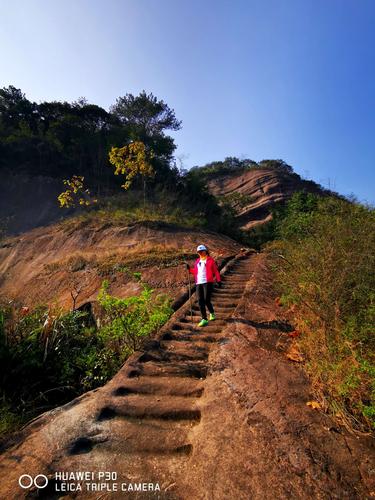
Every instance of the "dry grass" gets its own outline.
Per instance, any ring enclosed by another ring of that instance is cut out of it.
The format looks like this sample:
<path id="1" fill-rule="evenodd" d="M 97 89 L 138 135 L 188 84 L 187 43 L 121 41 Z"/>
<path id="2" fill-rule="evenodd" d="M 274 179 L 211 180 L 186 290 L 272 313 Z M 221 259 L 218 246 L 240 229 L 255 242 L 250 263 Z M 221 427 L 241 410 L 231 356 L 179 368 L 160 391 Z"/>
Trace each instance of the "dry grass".
<path id="1" fill-rule="evenodd" d="M 195 254 L 183 249 L 179 249 L 173 246 L 161 245 L 156 245 L 150 242 L 141 242 L 125 249 L 121 248 L 116 249 L 116 252 L 110 251 L 103 251 L 99 257 L 95 254 L 78 252 L 73 254 L 66 258 L 54 261 L 45 265 L 45 270 L 52 273 L 58 271 L 75 272 L 87 269 L 97 269 L 98 273 L 102 276 L 116 272 L 124 272 L 131 270 L 146 268 L 153 266 L 164 268 L 176 266 L 185 260 L 194 258 Z"/>
<path id="2" fill-rule="evenodd" d="M 178 225 L 181 227 L 191 228 L 204 227 L 207 223 L 206 219 L 202 216 L 198 216 L 190 213 L 175 204 L 174 206 L 166 206 L 160 203 L 148 203 L 145 208 L 138 207 L 118 208 L 110 206 L 96 210 L 91 210 L 76 216 L 65 219 L 59 223 L 60 227 L 66 231 L 73 231 L 84 228 L 88 224 L 93 224 L 100 225 L 104 224 L 115 225 L 121 224 L 128 225 L 135 223 L 150 222 L 161 222 Z"/>
<path id="3" fill-rule="evenodd" d="M 375 212 L 371 208 L 334 199 L 321 200 L 312 214 L 296 215 L 291 214 L 283 223 L 285 238 L 270 247 L 275 255 L 282 255 L 282 259 L 276 257 L 277 277 L 282 294 L 282 302 L 291 309 L 295 327 L 301 332 L 299 346 L 305 357 L 307 370 L 317 394 L 325 405 L 350 428 L 365 431 L 375 428 L 375 338 L 374 334 L 375 314 Z"/>

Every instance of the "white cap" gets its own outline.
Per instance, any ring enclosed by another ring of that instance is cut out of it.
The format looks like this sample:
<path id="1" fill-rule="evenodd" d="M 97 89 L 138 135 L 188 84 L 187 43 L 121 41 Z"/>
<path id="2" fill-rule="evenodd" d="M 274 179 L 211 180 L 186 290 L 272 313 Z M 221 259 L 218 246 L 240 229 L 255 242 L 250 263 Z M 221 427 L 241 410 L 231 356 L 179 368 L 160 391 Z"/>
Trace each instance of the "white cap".
<path id="1" fill-rule="evenodd" d="M 205 245 L 199 245 L 197 248 L 197 252 L 202 251 L 207 251 L 207 249 Z"/>

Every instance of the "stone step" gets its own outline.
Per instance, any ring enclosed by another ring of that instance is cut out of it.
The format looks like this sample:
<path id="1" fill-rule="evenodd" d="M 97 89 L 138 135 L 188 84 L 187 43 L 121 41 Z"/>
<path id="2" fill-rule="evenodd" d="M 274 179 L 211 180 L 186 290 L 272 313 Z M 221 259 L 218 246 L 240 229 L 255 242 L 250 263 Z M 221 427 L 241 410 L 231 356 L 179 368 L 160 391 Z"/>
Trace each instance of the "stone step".
<path id="1" fill-rule="evenodd" d="M 191 335 L 192 333 L 196 333 L 196 329 L 194 328 L 178 329 L 174 329 L 174 327 L 172 327 L 170 331 L 175 334 L 179 334 L 186 335 L 184 334 Z"/>
<path id="2" fill-rule="evenodd" d="M 200 410 L 196 404 L 196 398 L 173 396 L 169 396 L 151 397 L 147 395 L 131 394 L 126 398 L 118 398 L 99 410 L 96 421 L 104 421 L 119 418 L 127 418 L 125 417 L 144 419 L 181 420 L 192 420 L 199 421 L 201 416 Z"/>
<path id="3" fill-rule="evenodd" d="M 198 321 L 189 322 L 191 321 L 187 320 L 185 323 L 186 327 L 185 330 L 190 330 L 194 332 L 198 332 L 202 330 L 202 328 L 206 329 L 215 329 L 213 330 L 219 329 L 219 330 L 223 329 L 226 324 L 226 321 L 222 319 L 216 319 L 208 322 L 207 325 L 203 326 L 198 326 L 198 322 L 202 319 L 199 317 Z M 226 319 L 229 319 L 229 315 L 228 318 Z M 177 331 L 179 330 L 174 330 Z"/>
<path id="4" fill-rule="evenodd" d="M 187 321 L 188 322 L 193 322 L 194 324 L 198 324 L 201 320 L 202 318 L 199 309 L 193 309 L 193 314 L 191 317 L 190 313 L 183 318 L 183 322 Z M 220 321 L 225 322 L 225 320 L 228 316 L 230 310 L 226 309 L 219 310 L 214 306 L 215 311 L 216 309 L 215 317 L 216 315 L 216 320 L 211 320 L 214 321 Z M 209 313 L 207 310 L 207 320 L 209 316 Z"/>
<path id="5" fill-rule="evenodd" d="M 161 362 L 149 361 L 147 362 L 137 364 L 135 371 L 138 375 L 163 377 L 164 376 L 178 376 L 202 379 L 206 377 L 207 373 L 207 368 L 206 364 L 197 361 L 193 362 Z"/>
<path id="6" fill-rule="evenodd" d="M 221 298 L 228 299 L 229 301 L 229 299 L 238 303 L 243 294 L 243 290 L 236 292 L 238 291 L 231 291 L 223 290 L 221 291 L 215 292 L 214 296 L 213 297 L 213 302 Z"/>
<path id="7" fill-rule="evenodd" d="M 210 320 L 208 319 L 210 314 L 207 310 L 207 318 L 209 322 L 213 321 L 217 321 L 226 320 L 231 314 L 234 309 L 232 306 L 227 307 L 219 305 L 221 303 L 217 303 L 214 307 L 214 314 L 216 319 L 214 320 Z M 197 309 L 196 312 L 199 313 L 199 319 L 196 321 L 199 322 L 201 318 L 200 316 L 199 309 Z M 190 315 L 189 318 L 190 320 Z"/>
<path id="8" fill-rule="evenodd" d="M 161 348 L 170 353 L 178 354 L 185 355 L 183 354 L 192 355 L 196 355 L 198 360 L 199 354 L 203 360 L 203 355 L 208 356 L 209 350 L 207 346 L 203 345 L 199 346 L 200 345 L 192 345 L 188 342 L 181 344 L 181 342 L 175 343 L 170 341 L 166 342 L 162 341 L 160 344 Z"/>
<path id="9" fill-rule="evenodd" d="M 150 454 L 157 456 L 158 460 L 165 455 L 189 456 L 192 450 L 192 446 L 189 442 L 189 433 L 192 427 L 197 424 L 197 420 L 176 420 L 172 421 L 167 419 L 131 417 L 127 416 L 124 418 L 116 418 L 100 422 L 104 432 L 109 438 L 96 445 L 100 448 L 100 454 L 108 453 L 124 458 L 129 455 L 134 459 Z M 79 443 L 73 443 L 72 449 L 79 450 L 80 448 Z"/>
<path id="10" fill-rule="evenodd" d="M 224 286 L 221 289 L 222 291 L 227 292 L 231 292 L 237 290 L 244 290 L 247 284 L 247 280 L 245 283 L 230 283 L 230 285 Z M 220 291 L 219 289 L 218 291 Z"/>
<path id="11" fill-rule="evenodd" d="M 116 397 L 122 397 L 127 396 L 130 394 L 147 394 L 156 396 L 160 395 L 200 397 L 203 391 L 202 381 L 188 377 L 151 377 L 141 376 L 141 377 L 129 379 L 124 379 L 123 383 L 117 387 L 112 391 L 112 395 Z"/>
<path id="12" fill-rule="evenodd" d="M 211 344 L 209 343 L 217 342 L 224 338 L 224 337 L 219 334 L 215 332 L 207 332 L 206 330 L 198 335 L 193 332 L 188 333 L 170 332 L 166 333 L 163 337 L 166 341 L 170 340 L 176 342 L 190 342 L 199 343 L 201 342 Z"/>
<path id="13" fill-rule="evenodd" d="M 150 350 L 146 352 L 140 356 L 139 361 L 143 363 L 150 361 L 163 362 L 170 361 L 174 362 L 179 361 L 193 361 L 198 360 L 203 361 L 207 360 L 208 356 L 208 352 L 201 352 L 196 350 L 192 347 L 191 349 L 185 349 L 185 351 L 167 350 L 160 349 L 158 350 Z"/>
<path id="14" fill-rule="evenodd" d="M 244 266 L 245 267 L 240 267 L 229 270 L 228 271 L 227 273 L 223 274 L 223 276 L 239 275 L 246 274 L 250 274 L 251 271 L 250 271 L 248 267 Z"/>
<path id="15" fill-rule="evenodd" d="M 199 315 L 200 316 L 196 315 L 198 316 L 193 316 L 193 320 L 191 322 L 190 316 L 188 316 L 181 318 L 178 324 L 186 325 L 190 325 L 194 327 L 195 327 L 200 320 L 201 320 L 201 316 Z M 226 322 L 224 319 L 219 319 L 221 318 L 214 320 L 215 324 L 218 325 L 223 326 L 227 323 Z"/>
<path id="16" fill-rule="evenodd" d="M 251 274 L 244 270 L 242 271 L 229 272 L 223 275 L 222 279 L 234 279 L 246 277 L 250 275 Z"/>
<path id="17" fill-rule="evenodd" d="M 201 335 L 204 333 L 214 334 L 218 334 L 221 333 L 224 327 L 223 327 L 219 325 L 215 325 L 216 321 L 212 321 L 214 322 L 211 322 L 207 325 L 203 327 L 199 327 L 198 329 L 191 332 L 192 335 Z"/>
<path id="18" fill-rule="evenodd" d="M 213 321 L 209 321 L 208 325 L 204 327 L 198 327 L 196 323 L 192 324 L 186 323 L 182 323 L 178 325 L 174 324 L 170 329 L 171 333 L 178 334 L 200 334 L 203 330 L 208 331 L 215 330 L 221 331 L 226 324 L 224 321 L 224 324 L 220 324 L 220 321 L 216 320 Z"/>
<path id="19" fill-rule="evenodd" d="M 233 306 L 233 302 L 230 302 L 226 303 L 221 301 L 217 301 L 214 305 L 214 308 L 215 314 L 218 318 L 218 312 L 225 313 L 223 314 L 230 312 L 235 308 L 237 304 Z M 199 306 L 193 306 L 193 313 L 197 311 L 200 311 Z"/>
<path id="20" fill-rule="evenodd" d="M 200 314 L 196 314 L 193 310 L 193 314 L 191 317 L 190 313 L 185 316 L 186 317 L 181 318 L 181 321 L 184 322 L 189 322 L 198 323 L 202 319 Z"/>
<path id="21" fill-rule="evenodd" d="M 223 283 L 224 282 L 228 282 L 234 280 L 247 280 L 250 278 L 250 274 L 244 273 L 237 273 L 239 274 L 225 275 L 222 278 Z"/>
<path id="22" fill-rule="evenodd" d="M 214 291 L 226 289 L 227 288 L 234 285 L 238 286 L 238 281 L 240 281 L 244 284 L 248 282 L 248 280 L 247 279 L 241 280 L 231 280 L 227 279 L 229 280 L 223 280 L 222 282 L 222 286 L 220 287 L 216 287 L 215 286 Z"/>
<path id="23" fill-rule="evenodd" d="M 190 331 L 196 328 L 195 327 L 189 326 L 188 326 L 185 320 L 184 322 L 181 321 L 177 321 L 171 326 L 171 330 L 176 331 L 182 331 L 182 330 L 186 331 L 186 330 Z"/>
<path id="24" fill-rule="evenodd" d="M 249 278 L 235 278 L 237 279 L 233 279 L 223 280 L 223 284 L 222 287 L 225 288 L 232 285 L 243 284 L 247 283 L 249 280 Z"/>
<path id="25" fill-rule="evenodd" d="M 207 325 L 200 327 L 199 327 L 194 324 L 190 331 L 190 334 L 199 334 L 203 331 L 210 332 L 210 333 L 214 332 L 216 333 L 221 332 L 226 324 L 226 321 L 224 325 L 219 324 L 219 323 L 218 319 L 214 321 L 210 321 Z M 179 333 L 179 330 L 174 332 Z"/>

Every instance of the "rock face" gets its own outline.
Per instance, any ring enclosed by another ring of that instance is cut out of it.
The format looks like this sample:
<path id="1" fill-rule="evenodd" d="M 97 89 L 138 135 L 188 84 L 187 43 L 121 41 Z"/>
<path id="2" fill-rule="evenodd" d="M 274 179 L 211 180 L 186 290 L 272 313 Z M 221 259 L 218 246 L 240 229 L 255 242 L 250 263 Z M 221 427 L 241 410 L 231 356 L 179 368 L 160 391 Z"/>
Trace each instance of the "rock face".
<path id="1" fill-rule="evenodd" d="M 103 279 L 108 279 L 111 285 L 111 293 L 121 297 L 137 294 L 141 289 L 140 285 L 132 276 L 132 271 L 141 272 L 143 280 L 156 290 L 176 296 L 186 290 L 187 282 L 186 268 L 183 264 L 185 254 L 193 259 L 198 244 L 205 242 L 220 265 L 225 259 L 238 253 L 240 245 L 233 240 L 217 233 L 196 229 L 188 229 L 161 223 L 140 223 L 129 226 L 114 223 L 78 222 L 73 220 L 45 227 L 38 228 L 15 237 L 9 238 L 0 245 L 0 296 L 14 300 L 23 305 L 33 306 L 37 303 L 52 303 L 56 301 L 65 308 L 71 307 L 72 303 L 71 291 L 79 290 L 76 306 L 95 300 Z M 135 262 L 130 273 L 125 272 L 129 262 Z"/>
<path id="2" fill-rule="evenodd" d="M 286 358 L 285 353 L 292 342 L 280 317 L 271 290 L 272 278 L 264 255 L 250 255 L 245 253 L 230 261 L 223 271 L 223 287 L 215 292 L 213 301 L 218 318 L 203 329 L 196 328 L 197 308 L 194 304 L 192 319 L 189 302 L 182 306 L 142 352 L 135 353 L 108 384 L 38 418 L 22 431 L 17 442 L 2 454 L 0 470 L 0 498 L 61 498 L 67 483 L 75 485 L 73 492 L 64 494 L 69 498 L 130 498 L 128 491 L 114 490 L 113 484 L 153 483 L 161 489 L 157 494 L 151 491 L 130 494 L 132 498 L 194 499 L 255 498 L 363 498 L 372 496 L 375 487 L 373 472 L 375 464 L 373 441 L 350 435 L 327 416 L 305 405 L 311 398 L 309 384 L 300 368 Z M 64 481 L 62 473 L 92 472 L 97 479 L 100 471 L 117 472 L 116 480 L 104 482 L 108 488 L 100 493 L 86 490 L 96 480 Z M 46 488 L 22 490 L 18 485 L 19 476 L 43 474 L 50 480 Z M 82 488 L 76 496 L 77 482 Z"/>
<path id="3" fill-rule="evenodd" d="M 243 229 L 249 229 L 259 224 L 267 222 L 271 217 L 270 210 L 277 203 L 287 201 L 295 191 L 304 190 L 318 193 L 322 191 L 318 185 L 310 181 L 303 181 L 298 175 L 288 173 L 275 169 L 259 168 L 245 171 L 241 173 L 234 173 L 226 175 L 219 175 L 208 181 L 208 186 L 211 193 L 218 197 L 233 197 L 233 204 L 237 214 L 238 222 Z"/>

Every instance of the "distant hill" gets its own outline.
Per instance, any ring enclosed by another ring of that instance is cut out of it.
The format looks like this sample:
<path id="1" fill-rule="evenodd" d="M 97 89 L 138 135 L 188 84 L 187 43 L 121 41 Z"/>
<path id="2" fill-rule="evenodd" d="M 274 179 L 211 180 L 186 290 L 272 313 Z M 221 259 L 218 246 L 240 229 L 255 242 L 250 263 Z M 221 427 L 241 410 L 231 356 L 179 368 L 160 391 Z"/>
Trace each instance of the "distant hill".
<path id="1" fill-rule="evenodd" d="M 305 191 L 323 195 L 331 193 L 318 184 L 312 181 L 303 180 L 291 167 L 281 160 L 264 160 L 258 163 L 251 160 L 239 160 L 235 158 L 228 158 L 221 162 L 214 162 L 202 167 L 194 167 L 195 172 L 205 178 L 210 193 L 218 199 L 219 203 L 229 206 L 235 213 L 237 221 L 241 229 L 247 230 L 271 220 L 271 210 L 276 204 L 285 203 L 296 191 Z"/>

